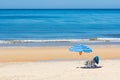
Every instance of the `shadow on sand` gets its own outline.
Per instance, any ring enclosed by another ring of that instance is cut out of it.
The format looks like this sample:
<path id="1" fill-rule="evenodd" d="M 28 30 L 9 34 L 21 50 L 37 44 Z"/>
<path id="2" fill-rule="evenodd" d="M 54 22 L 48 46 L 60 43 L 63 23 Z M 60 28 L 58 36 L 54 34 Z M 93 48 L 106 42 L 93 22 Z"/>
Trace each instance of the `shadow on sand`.
<path id="1" fill-rule="evenodd" d="M 102 66 L 97 66 L 95 67 L 75 67 L 77 68 L 88 69 L 96 69 L 104 67 Z"/>

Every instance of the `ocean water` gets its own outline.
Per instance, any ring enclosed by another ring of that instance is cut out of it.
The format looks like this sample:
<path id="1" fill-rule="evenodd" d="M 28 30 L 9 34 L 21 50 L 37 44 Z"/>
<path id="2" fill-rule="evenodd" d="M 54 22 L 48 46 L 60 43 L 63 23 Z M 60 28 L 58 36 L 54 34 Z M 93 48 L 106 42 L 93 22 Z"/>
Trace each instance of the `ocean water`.
<path id="1" fill-rule="evenodd" d="M 48 9 L 35 9 L 37 10 L 31 9 L 30 10 L 24 9 L 18 9 L 20 10 L 15 9 L 13 10 L 3 9 L 1 10 L 0 11 L 0 45 L 11 43 L 13 45 L 15 45 L 15 43 L 36 43 L 33 45 L 37 45 L 38 43 L 45 42 L 43 43 L 50 42 L 68 42 L 72 41 L 74 42 L 78 42 L 82 41 L 87 42 L 90 40 L 97 40 L 101 41 L 101 40 L 105 41 L 107 40 L 111 40 L 115 41 L 120 42 L 120 9 L 115 9 L 117 10 L 111 9 L 107 10 L 107 9 L 102 10 L 98 10 L 90 9 L 92 10 L 86 9 L 87 10 L 75 9 L 68 9 L 70 10 L 64 9 L 57 10 L 57 9 L 52 10 Z"/>

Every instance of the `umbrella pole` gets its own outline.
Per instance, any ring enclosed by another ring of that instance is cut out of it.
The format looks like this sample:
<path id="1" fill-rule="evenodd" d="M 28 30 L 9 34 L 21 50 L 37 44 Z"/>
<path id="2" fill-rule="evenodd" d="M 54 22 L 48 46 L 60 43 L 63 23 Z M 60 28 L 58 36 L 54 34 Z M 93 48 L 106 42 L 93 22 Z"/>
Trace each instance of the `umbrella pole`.
<path id="1" fill-rule="evenodd" d="M 79 52 L 79 55 L 82 55 L 82 52 Z"/>
<path id="2" fill-rule="evenodd" d="M 79 52 L 79 55 L 82 55 L 82 52 Z M 79 64 L 80 66 L 80 62 L 79 60 Z M 79 59 L 80 59 L 80 58 L 79 57 Z"/>

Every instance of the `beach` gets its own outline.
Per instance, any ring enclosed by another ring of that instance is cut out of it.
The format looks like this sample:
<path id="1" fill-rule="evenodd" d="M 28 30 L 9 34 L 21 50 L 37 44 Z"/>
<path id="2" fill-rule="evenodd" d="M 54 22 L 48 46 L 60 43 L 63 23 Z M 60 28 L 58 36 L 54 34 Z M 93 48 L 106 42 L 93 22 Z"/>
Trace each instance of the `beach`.
<path id="1" fill-rule="evenodd" d="M 89 45 L 89 47 L 94 51 L 91 53 L 84 53 L 81 55 L 75 52 L 70 52 L 68 49 L 70 46 L 48 47 L 4 47 L 6 48 L 1 47 L 0 50 L 0 80 L 94 80 L 92 79 L 101 80 L 116 80 L 120 79 L 120 68 L 119 70 L 120 64 L 120 49 L 119 51 L 120 47 L 119 45 Z M 84 67 L 84 64 L 86 60 L 91 59 L 97 55 L 98 55 L 100 59 L 100 62 L 98 66 L 101 66 L 101 68 L 89 69 L 84 69 L 80 67 Z"/>
<path id="2" fill-rule="evenodd" d="M 120 60 L 101 60 L 99 65 L 103 67 L 101 68 L 93 69 L 89 69 L 75 68 L 79 66 L 84 66 L 84 60 L 82 61 L 53 61 L 31 62 L 26 62 L 8 63 L 0 63 L 0 80 L 95 80 L 93 79 L 100 80 L 119 80 L 120 78 Z"/>
<path id="3" fill-rule="evenodd" d="M 120 42 L 120 9 L 0 9 L 0 80 L 119 80 L 120 78 Z M 88 46 L 87 52 L 89 48 L 93 49 L 91 53 L 82 53 L 80 56 L 78 52 L 72 52 L 68 49 L 72 46 L 78 45 L 81 44 Z M 100 68 L 83 68 L 86 61 L 95 57 L 95 56 L 99 56 L 99 65 L 95 64 Z"/>
<path id="4" fill-rule="evenodd" d="M 85 69 L 79 68 L 85 65 L 83 65 L 85 61 L 86 60 L 76 61 L 47 61 L 31 62 L 18 62 L 0 63 L 0 80 L 95 80 L 93 79 L 100 80 L 119 80 L 120 78 L 120 61 L 119 59 L 113 60 L 110 59 L 106 60 L 101 60 L 99 65 L 103 67 L 102 68 L 90 69 Z"/>
<path id="5" fill-rule="evenodd" d="M 24 61 L 32 61 L 47 60 L 67 60 L 82 59 L 88 59 L 92 58 L 97 55 L 101 58 L 99 59 L 113 59 L 120 58 L 120 46 L 118 45 L 93 45 L 89 47 L 91 48 L 93 52 L 91 53 L 84 53 L 80 56 L 77 52 L 70 52 L 69 50 L 70 46 L 59 46 L 43 47 L 7 47 L 5 48 L 1 47 L 0 50 L 0 62 L 11 62 L 12 60 L 12 62 L 16 61 L 14 62 L 19 61 L 17 62 L 21 61 L 19 62 Z"/>

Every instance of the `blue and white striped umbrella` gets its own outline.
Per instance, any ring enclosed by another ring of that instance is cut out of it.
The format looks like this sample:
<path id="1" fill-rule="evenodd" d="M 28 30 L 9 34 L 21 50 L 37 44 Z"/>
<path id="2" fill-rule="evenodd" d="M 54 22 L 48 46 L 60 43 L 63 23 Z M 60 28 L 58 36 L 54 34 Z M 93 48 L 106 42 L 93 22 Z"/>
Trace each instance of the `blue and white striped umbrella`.
<path id="1" fill-rule="evenodd" d="M 73 46 L 69 48 L 69 51 L 74 52 L 79 52 L 80 56 L 82 53 L 82 52 L 89 53 L 93 51 L 88 47 L 84 45 L 80 44 L 80 45 Z"/>

